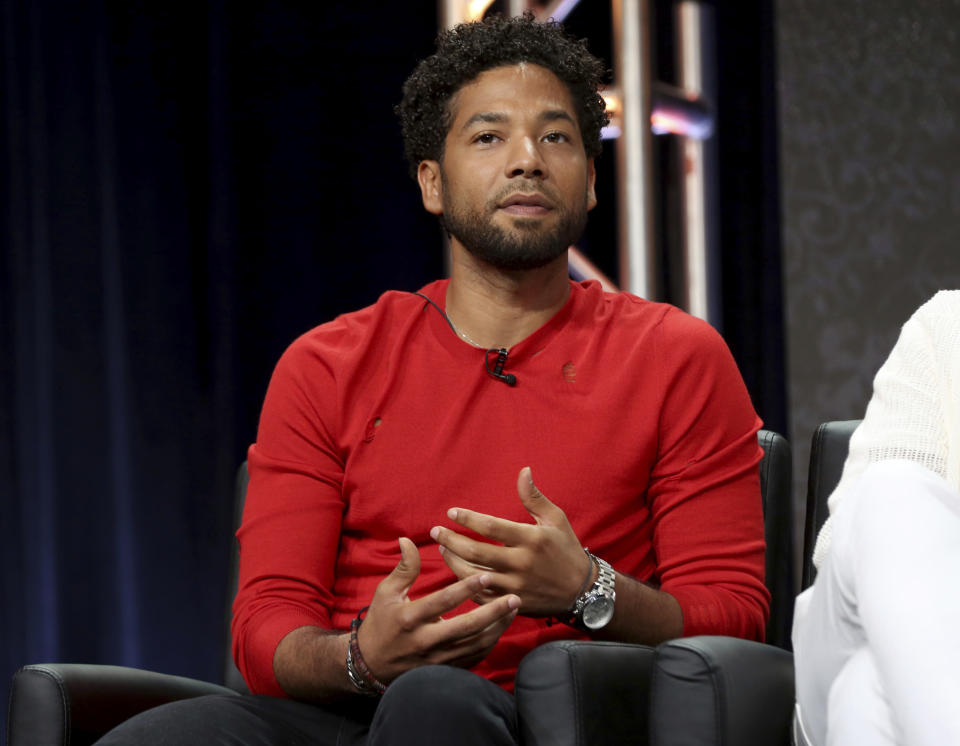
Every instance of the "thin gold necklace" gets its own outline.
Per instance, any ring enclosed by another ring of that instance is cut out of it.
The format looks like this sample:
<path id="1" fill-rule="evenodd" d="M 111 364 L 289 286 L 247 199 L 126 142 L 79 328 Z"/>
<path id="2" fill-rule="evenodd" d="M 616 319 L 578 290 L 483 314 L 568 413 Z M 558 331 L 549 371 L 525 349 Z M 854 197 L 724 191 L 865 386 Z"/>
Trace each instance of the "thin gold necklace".
<path id="1" fill-rule="evenodd" d="M 451 321 L 451 326 L 458 336 L 473 346 L 482 349 L 487 349 L 473 340 L 466 334 L 462 331 L 457 328 Z"/>

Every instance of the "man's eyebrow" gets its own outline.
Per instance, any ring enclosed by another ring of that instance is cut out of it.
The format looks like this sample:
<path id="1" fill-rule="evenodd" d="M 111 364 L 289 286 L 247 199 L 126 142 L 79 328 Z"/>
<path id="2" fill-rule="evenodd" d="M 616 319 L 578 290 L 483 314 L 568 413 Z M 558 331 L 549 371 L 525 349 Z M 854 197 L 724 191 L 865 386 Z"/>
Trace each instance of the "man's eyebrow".
<path id="1" fill-rule="evenodd" d="M 463 125 L 462 130 L 463 131 L 478 123 L 491 124 L 498 124 L 506 122 L 510 119 L 507 114 L 500 112 L 478 112 L 470 117 Z M 550 109 L 542 112 L 538 115 L 538 119 L 544 122 L 566 121 L 573 125 L 577 125 L 574 119 L 567 111 L 560 109 Z"/>
<path id="2" fill-rule="evenodd" d="M 548 122 L 563 120 L 567 121 L 571 124 L 576 125 L 576 123 L 571 115 L 566 110 L 548 110 L 543 112 L 539 115 L 539 119 L 543 121 Z"/>
<path id="3" fill-rule="evenodd" d="M 508 117 L 505 113 L 497 112 L 478 112 L 469 118 L 463 125 L 462 130 L 466 130 L 471 126 L 477 123 L 502 123 L 508 121 Z"/>

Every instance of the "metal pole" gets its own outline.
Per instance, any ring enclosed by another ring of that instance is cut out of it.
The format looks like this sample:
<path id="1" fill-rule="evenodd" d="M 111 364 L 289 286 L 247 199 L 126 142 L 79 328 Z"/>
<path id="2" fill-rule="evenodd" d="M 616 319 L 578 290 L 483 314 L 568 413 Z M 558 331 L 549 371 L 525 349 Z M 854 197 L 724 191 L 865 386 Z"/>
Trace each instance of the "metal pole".
<path id="1" fill-rule="evenodd" d="M 546 5 L 534 11 L 539 20 L 552 19 L 558 22 L 563 22 L 568 14 L 578 5 L 580 0 L 553 0 Z"/>
<path id="2" fill-rule="evenodd" d="M 622 133 L 616 144 L 620 269 L 620 287 L 645 298 L 655 299 L 657 294 L 653 198 L 652 157 L 652 135 L 650 127 L 650 105 L 651 99 L 650 0 L 613 0 L 613 26 L 615 83 L 622 94 Z"/>
<path id="3" fill-rule="evenodd" d="M 441 29 L 448 29 L 466 20 L 467 12 L 467 5 L 465 0 L 439 0 L 439 5 L 440 25 Z"/>
<path id="4" fill-rule="evenodd" d="M 719 328 L 721 319 L 716 192 L 716 135 L 701 140 L 689 136 L 683 138 L 684 169 L 681 192 L 683 220 L 683 251 L 686 310 Z M 715 73 L 713 10 L 695 0 L 683 0 L 676 7 L 678 82 L 688 93 L 696 95 L 712 107 L 716 94 Z"/>

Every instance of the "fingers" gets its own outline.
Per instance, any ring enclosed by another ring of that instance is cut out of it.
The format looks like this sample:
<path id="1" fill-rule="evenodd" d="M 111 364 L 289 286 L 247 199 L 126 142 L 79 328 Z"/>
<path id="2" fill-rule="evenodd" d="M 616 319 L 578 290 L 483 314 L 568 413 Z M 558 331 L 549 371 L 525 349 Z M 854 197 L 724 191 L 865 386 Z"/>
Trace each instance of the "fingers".
<path id="1" fill-rule="evenodd" d="M 497 618 L 492 623 L 473 635 L 455 641 L 446 648 L 448 659 L 444 662 L 463 667 L 471 667 L 484 658 L 490 651 L 515 618 L 518 612 L 514 609 L 508 613 Z"/>
<path id="2" fill-rule="evenodd" d="M 429 613 L 424 611 L 427 607 L 424 603 L 429 597 L 412 602 L 406 607 L 398 620 L 401 631 L 411 636 L 417 665 L 425 663 L 459 663 L 460 659 L 470 658 L 475 661 L 481 659 L 485 655 L 516 616 L 520 603 L 519 597 L 511 594 L 494 599 L 489 603 L 457 616 L 424 621 L 420 618 Z M 413 621 L 410 613 L 416 608 L 417 621 Z M 437 592 L 432 596 L 440 596 L 443 592 Z"/>
<path id="3" fill-rule="evenodd" d="M 517 552 L 510 546 L 505 546 L 479 541 L 465 536 L 449 529 L 437 526 L 431 530 L 430 535 L 440 546 L 441 552 L 451 551 L 462 560 L 475 566 L 478 570 L 491 569 L 497 571 L 503 571 L 512 567 L 513 555 Z M 465 572 L 457 575 L 463 577 L 473 573 Z"/>
<path id="4" fill-rule="evenodd" d="M 458 576 L 460 580 L 415 601 L 401 604 L 399 624 L 406 629 L 412 629 L 420 625 L 434 621 L 457 608 L 467 600 L 478 597 L 491 583 L 490 573 L 484 568 L 473 566 L 469 568 L 464 561 L 460 560 Z M 374 597 L 374 604 L 379 607 L 383 603 L 390 604 L 407 600 L 407 593 L 420 573 L 420 556 L 416 546 L 409 538 L 403 537 L 399 539 L 401 559 L 391 572 L 379 585 Z"/>
<path id="5" fill-rule="evenodd" d="M 447 513 L 448 518 L 484 537 L 508 545 L 514 545 L 522 543 L 532 524 L 520 523 L 462 508 L 451 508 Z"/>
<path id="6" fill-rule="evenodd" d="M 530 540 L 532 524 L 517 522 L 462 508 L 455 507 L 450 509 L 447 514 L 450 519 L 484 537 L 508 546 L 518 546 Z M 565 521 L 565 514 L 542 493 L 533 481 L 531 467 L 524 467 L 518 474 L 517 489 L 521 502 L 538 524 L 559 525 Z M 473 562 L 483 564 L 482 543 L 477 543 L 480 549 L 468 555 L 467 546 L 452 547 L 463 557 Z M 445 529 L 438 526 L 431 530 L 431 538 L 445 545 L 442 539 Z"/>
<path id="7" fill-rule="evenodd" d="M 401 553 L 401 559 L 392 571 L 378 586 L 378 592 L 382 592 L 392 599 L 403 598 L 407 593 L 420 573 L 420 558 L 418 550 L 413 541 L 406 537 L 401 537 L 398 541 Z"/>
<path id="8" fill-rule="evenodd" d="M 445 546 L 441 545 L 439 547 L 441 556 L 448 568 L 460 579 L 465 579 L 475 575 L 485 573 L 489 574 L 489 569 L 467 561 Z M 488 588 L 484 588 L 481 592 L 488 590 Z"/>
<path id="9" fill-rule="evenodd" d="M 484 572 L 466 577 L 446 587 L 425 596 L 411 603 L 406 611 L 409 616 L 409 624 L 423 623 L 434 620 L 457 608 L 465 601 L 482 592 L 490 583 L 490 575 Z"/>
<path id="10" fill-rule="evenodd" d="M 517 491 L 521 502 L 538 524 L 543 518 L 546 523 L 554 523 L 555 511 L 559 510 L 550 500 L 546 498 L 533 481 L 531 467 L 523 467 L 519 473 L 517 483 Z"/>
<path id="11" fill-rule="evenodd" d="M 455 656 L 465 655 L 469 650 L 476 651 L 487 645 L 492 646 L 516 616 L 521 603 L 519 597 L 513 594 L 499 597 L 487 604 L 455 617 L 447 619 L 433 627 L 431 631 L 439 636 L 434 644 L 443 644 L 443 649 L 453 651 Z"/>
<path id="12" fill-rule="evenodd" d="M 465 615 L 432 626 L 430 631 L 436 633 L 433 651 L 423 662 L 441 663 L 463 667 L 470 667 L 483 660 L 517 615 L 517 609 L 511 605 L 520 601 L 515 597 L 501 597 L 497 599 L 496 606 L 491 603 L 490 608 L 478 609 Z M 493 621 L 486 623 L 491 617 Z"/>
<path id="13" fill-rule="evenodd" d="M 497 599 L 507 592 L 513 593 L 518 591 L 509 574 L 502 575 L 498 573 L 489 572 L 486 568 L 482 568 L 461 558 L 454 552 L 441 546 L 441 556 L 448 567 L 459 579 L 465 579 L 480 574 L 488 575 L 489 583 L 474 594 L 471 598 L 476 604 L 486 604 Z"/>
<path id="14" fill-rule="evenodd" d="M 414 542 L 410 539 L 406 537 L 401 537 L 397 540 L 401 551 L 401 559 L 396 569 L 405 574 L 410 573 L 414 578 L 419 574 L 420 562 L 419 552 Z"/>

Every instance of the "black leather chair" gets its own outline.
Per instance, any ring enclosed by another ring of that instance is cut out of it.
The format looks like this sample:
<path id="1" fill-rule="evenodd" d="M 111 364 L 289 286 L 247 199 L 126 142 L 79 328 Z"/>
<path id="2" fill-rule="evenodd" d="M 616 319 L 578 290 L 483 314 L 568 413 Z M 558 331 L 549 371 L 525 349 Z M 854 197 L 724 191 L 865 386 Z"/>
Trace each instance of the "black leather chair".
<path id="1" fill-rule="evenodd" d="M 660 746 L 667 744 L 790 744 L 791 740 L 787 730 L 792 716 L 794 695 L 792 658 L 764 646 L 733 639 L 703 637 L 675 640 L 659 647 L 654 664 L 650 730 L 650 743 Z M 803 562 L 802 589 L 814 581 L 812 556 L 816 535 L 827 517 L 827 499 L 839 481 L 848 451 L 849 439 L 861 420 L 827 422 L 819 426 L 813 437 L 809 467 Z"/>
<path id="2" fill-rule="evenodd" d="M 700 637 L 672 641 L 658 648 L 654 663 L 650 716 L 650 743 L 660 746 L 667 744 L 787 744 L 791 742 L 788 731 L 792 713 L 794 696 L 792 659 L 788 654 L 770 650 L 768 646 L 727 638 Z M 823 423 L 814 434 L 810 461 L 803 561 L 803 588 L 813 581 L 812 555 L 815 538 L 827 515 L 826 500 L 839 481 L 848 451 L 849 440 L 860 420 Z"/>
<path id="3" fill-rule="evenodd" d="M 611 642 L 567 641 L 552 643 L 533 650 L 520 665 L 516 682 L 516 698 L 523 743 L 540 745 L 599 746 L 648 743 L 657 745 L 734 744 L 738 746 L 788 744 L 794 699 L 792 655 L 783 647 L 726 637 L 702 636 L 673 640 L 654 647 Z M 760 470 L 767 544 L 767 582 L 774 600 L 767 635 L 785 647 L 788 643 L 793 601 L 791 494 L 792 471 L 789 446 L 783 437 L 766 430 L 758 434 L 765 453 Z"/>
<path id="4" fill-rule="evenodd" d="M 793 701 L 792 664 L 789 653 L 774 646 L 728 638 L 702 637 L 677 640 L 657 647 L 599 642 L 559 642 L 532 651 L 523 662 L 517 680 L 517 702 L 524 744 L 646 744 L 649 731 L 652 743 L 777 743 L 762 734 L 786 732 Z M 165 702 L 212 693 L 240 695 L 247 690 L 229 654 L 228 628 L 223 685 L 115 666 L 68 664 L 25 665 L 13 676 L 8 719 L 8 746 L 87 744 L 132 715 Z M 763 430 L 758 434 L 765 453 L 761 466 L 761 486 L 764 502 L 768 579 L 780 583 L 782 577 L 792 578 L 792 568 L 779 566 L 790 559 L 790 452 L 784 437 Z M 789 628 L 793 588 L 784 593 L 777 584 L 768 633 L 773 639 Z M 677 731 L 674 714 L 682 714 L 684 731 L 699 740 L 702 728 L 690 729 L 696 719 L 726 735 L 722 741 L 684 740 L 669 735 Z M 239 523 L 247 482 L 246 468 L 241 466 L 237 479 L 235 523 Z M 710 686 L 688 686 L 689 676 L 708 678 Z M 727 709 L 753 719 L 727 723 Z M 237 579 L 234 561 L 229 597 L 236 595 Z M 740 738 L 745 731 L 760 735 L 760 741 Z"/>
<path id="5" fill-rule="evenodd" d="M 828 515 L 827 500 L 839 482 L 848 452 L 850 438 L 862 420 L 828 421 L 820 425 L 815 432 L 812 440 L 807 490 L 802 577 L 801 588 L 805 589 L 813 583 L 816 573 L 812 560 L 816 538 Z"/>

